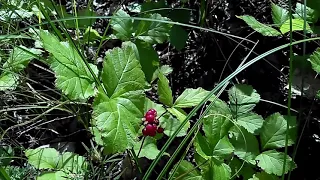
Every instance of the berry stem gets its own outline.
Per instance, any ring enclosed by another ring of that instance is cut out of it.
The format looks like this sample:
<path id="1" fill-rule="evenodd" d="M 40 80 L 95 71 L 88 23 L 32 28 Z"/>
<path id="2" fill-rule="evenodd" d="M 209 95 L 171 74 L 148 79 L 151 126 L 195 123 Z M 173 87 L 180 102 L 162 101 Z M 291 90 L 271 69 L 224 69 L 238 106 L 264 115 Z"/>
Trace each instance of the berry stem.
<path id="1" fill-rule="evenodd" d="M 144 141 L 145 141 L 146 136 L 144 136 L 142 140 L 142 141 L 139 151 L 137 155 L 137 158 L 139 158 L 139 155 L 142 149 Z"/>

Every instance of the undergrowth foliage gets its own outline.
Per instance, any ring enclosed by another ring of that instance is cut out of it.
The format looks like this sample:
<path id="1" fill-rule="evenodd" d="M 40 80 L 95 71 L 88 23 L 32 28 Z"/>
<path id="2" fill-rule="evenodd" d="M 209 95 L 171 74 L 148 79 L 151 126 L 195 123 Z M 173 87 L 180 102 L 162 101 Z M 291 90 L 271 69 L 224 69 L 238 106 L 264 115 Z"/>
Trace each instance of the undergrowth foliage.
<path id="1" fill-rule="evenodd" d="M 106 38 L 90 27 L 86 29 L 81 28 L 83 35 L 83 39 L 90 41 L 103 41 L 107 39 L 117 39 L 122 41 L 121 46 L 110 49 L 105 53 L 101 68 L 85 59 L 81 51 L 67 38 L 43 29 L 29 29 L 37 45 L 31 49 L 21 45 L 13 47 L 7 59 L 3 60 L 0 78 L 0 91 L 14 91 L 20 83 L 24 84 L 20 74 L 32 59 L 40 59 L 49 66 L 55 77 L 55 87 L 63 93 L 65 99 L 81 103 L 93 101 L 92 106 L 92 117 L 89 121 L 89 129 L 93 136 L 95 143 L 102 147 L 104 156 L 120 153 L 130 152 L 140 158 L 155 160 L 160 151 L 157 146 L 157 141 L 162 140 L 164 136 L 172 137 L 181 125 L 186 123 L 176 136 L 181 137 L 186 136 L 192 124 L 187 117 L 187 109 L 198 106 L 204 98 L 211 93 L 203 88 L 187 88 L 176 99 L 173 95 L 168 77 L 172 70 L 169 66 L 160 64 L 158 55 L 153 45 L 171 42 L 178 50 L 184 47 L 187 34 L 182 27 L 164 22 L 173 20 L 182 22 L 186 19 L 176 19 L 172 14 L 166 18 L 161 11 L 155 13 L 151 12 L 143 13 L 140 17 L 147 20 L 134 20 L 124 10 L 120 9 L 115 12 L 109 23 L 114 33 Z M 297 134 L 297 124 L 295 116 L 286 116 L 276 112 L 265 118 L 253 111 L 261 96 L 252 86 L 245 84 L 236 84 L 228 90 L 229 101 L 225 102 L 214 95 L 208 100 L 214 104 L 202 120 L 202 125 L 196 134 L 192 145 L 195 150 L 194 158 L 195 162 L 183 160 L 169 174 L 176 179 L 232 179 L 241 178 L 254 180 L 259 179 L 277 179 L 283 175 L 282 166 L 285 175 L 297 167 L 292 158 L 281 151 L 286 145 L 286 135 L 289 134 L 287 146 L 291 146 L 296 142 Z M 24 150 L 30 166 L 41 171 L 37 179 L 49 179 L 84 178 L 90 169 L 88 159 L 84 156 L 69 152 L 60 153 L 53 148 L 38 148 Z M 287 10 L 272 3 L 272 17 L 276 28 L 261 23 L 251 16 L 237 16 L 248 24 L 251 28 L 265 36 L 281 36 L 290 31 L 289 14 Z M 293 31 L 304 30 L 304 20 L 300 18 L 304 4 L 297 3 L 293 21 Z M 320 50 L 318 49 L 309 57 L 312 67 L 318 74 L 320 71 Z M 30 11 L 17 12 L 24 18 L 34 15 L 44 19 L 45 12 L 36 6 Z M 317 22 L 318 18 L 316 11 L 308 7 L 307 21 L 311 24 Z M 157 88 L 158 102 L 146 96 L 145 92 L 151 89 L 155 84 Z M 142 6 L 142 12 L 159 7 L 159 4 L 150 3 L 149 6 Z M 8 166 L 9 162 L 0 160 L 0 166 Z M 310 33 L 314 32 L 308 23 L 306 28 Z M 9 16 L 0 16 L 6 20 Z M 181 38 L 177 38 L 177 34 L 181 34 Z M 164 156 L 171 156 L 168 152 Z"/>

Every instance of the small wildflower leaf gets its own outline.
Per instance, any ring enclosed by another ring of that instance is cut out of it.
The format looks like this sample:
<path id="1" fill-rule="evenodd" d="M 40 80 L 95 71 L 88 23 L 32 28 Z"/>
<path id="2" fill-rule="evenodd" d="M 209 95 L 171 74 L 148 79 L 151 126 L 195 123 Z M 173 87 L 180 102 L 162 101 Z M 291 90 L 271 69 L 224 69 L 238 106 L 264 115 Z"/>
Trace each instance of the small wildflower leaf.
<path id="1" fill-rule="evenodd" d="M 159 153 L 160 152 L 157 147 L 156 142 L 156 140 L 152 137 L 147 136 L 144 141 L 144 143 L 143 140 L 141 140 L 137 143 L 134 146 L 134 150 L 136 155 L 139 155 L 138 158 L 145 157 L 151 160 L 155 159 Z M 139 151 L 140 149 L 141 147 L 141 149 L 140 154 Z M 142 144 L 142 143 L 143 141 L 143 145 Z M 141 146 L 141 144 L 142 146 L 142 149 Z"/>
<path id="2" fill-rule="evenodd" d="M 123 40 L 123 41 L 130 40 L 131 37 L 133 32 L 133 19 L 131 19 L 129 14 L 128 14 L 124 11 L 120 9 L 114 14 L 110 24 L 111 24 L 111 28 L 115 31 L 114 33 L 118 39 Z"/>
<path id="3" fill-rule="evenodd" d="M 262 117 L 263 116 L 261 116 L 257 114 L 252 112 L 248 112 L 248 113 L 243 114 L 237 117 L 237 119 L 236 123 L 241 126 L 243 127 L 249 132 L 253 134 L 258 134 L 258 130 L 262 127 L 264 121 Z"/>
<path id="4" fill-rule="evenodd" d="M 160 44 L 165 42 L 168 40 L 170 31 L 172 25 L 164 22 L 159 22 L 162 21 L 170 21 L 170 19 L 163 17 L 159 14 L 148 14 L 143 17 L 157 20 L 158 21 L 149 21 L 151 20 L 145 21 L 141 20 L 138 25 L 135 32 L 135 37 L 150 44 Z"/>
<path id="5" fill-rule="evenodd" d="M 268 149 L 280 148 L 285 147 L 286 135 L 287 127 L 287 123 L 289 123 L 289 131 L 288 146 L 290 146 L 294 144 L 296 137 L 296 121 L 294 117 L 287 117 L 289 116 L 284 117 L 279 113 L 275 113 L 265 119 L 267 120 L 265 120 L 260 133 L 261 145 L 263 150 Z"/>
<path id="6" fill-rule="evenodd" d="M 304 20 L 302 19 L 292 19 L 292 31 L 303 31 L 304 29 Z M 284 34 L 290 32 L 290 19 L 287 20 L 281 25 L 280 30 L 282 34 Z M 306 31 L 311 33 L 312 31 L 308 23 L 306 23 Z"/>
<path id="7" fill-rule="evenodd" d="M 273 22 L 278 25 L 276 26 L 280 26 L 289 18 L 289 14 L 288 10 L 285 9 L 277 5 L 272 2 L 271 1 L 272 16 Z"/>
<path id="8" fill-rule="evenodd" d="M 200 88 L 195 89 L 189 88 L 185 90 L 184 91 L 176 100 L 174 104 L 174 107 L 184 108 L 188 108 L 196 106 L 211 92 L 203 89 L 203 88 L 198 87 Z M 212 102 L 215 98 L 214 94 L 209 100 L 212 100 Z"/>
<path id="9" fill-rule="evenodd" d="M 280 36 L 281 34 L 280 32 L 273 28 L 267 25 L 263 24 L 258 21 L 253 17 L 248 15 L 243 15 L 245 16 L 236 16 L 239 18 L 245 21 L 251 28 L 260 33 L 264 36 Z"/>
<path id="10" fill-rule="evenodd" d="M 138 60 L 136 59 L 135 54 L 131 46 L 122 45 L 122 48 L 115 48 L 107 52 L 105 60 L 103 64 L 102 79 L 103 84 L 107 92 L 107 96 L 102 89 L 99 89 L 98 96 L 94 99 L 93 112 L 94 124 L 101 133 L 101 136 L 105 146 L 105 152 L 111 154 L 124 151 L 128 148 L 131 148 L 136 143 L 138 136 L 142 131 L 139 131 L 141 123 L 141 119 L 144 115 L 144 106 L 145 100 L 144 87 L 145 79 Z"/>
<path id="11" fill-rule="evenodd" d="M 19 77 L 17 74 L 9 73 L 8 73 L 5 72 L 0 75 L 0 91 L 10 90 L 14 90 L 17 86 L 18 85 Z"/>
<path id="12" fill-rule="evenodd" d="M 169 84 L 169 80 L 160 72 L 159 71 L 158 78 L 159 76 L 158 83 L 158 89 L 159 101 L 168 106 L 171 107 L 173 106 L 173 98 L 171 89 Z"/>
<path id="13" fill-rule="evenodd" d="M 258 166 L 263 169 L 266 173 L 270 174 L 274 174 L 278 176 L 280 176 L 282 175 L 282 171 L 284 164 L 284 153 L 280 152 L 278 152 L 275 150 L 268 150 L 270 151 L 266 151 L 257 156 L 256 159 L 258 162 Z M 286 155 L 285 174 L 294 169 L 295 167 L 296 169 L 296 164 L 293 162 L 291 157 L 287 155 Z"/>
<path id="14" fill-rule="evenodd" d="M 179 165 L 173 176 L 173 179 L 177 179 L 177 178 L 181 179 L 190 180 L 203 180 L 203 179 L 199 171 L 199 170 L 196 169 L 193 164 L 185 160 L 182 160 Z M 174 173 L 171 170 L 170 174 Z"/>
<path id="15" fill-rule="evenodd" d="M 55 172 L 46 172 L 42 173 L 38 178 L 37 176 L 37 180 L 67 180 L 73 177 L 69 177 L 68 173 L 66 173 L 63 171 L 57 171 Z"/>
<path id="16" fill-rule="evenodd" d="M 279 177 L 275 176 L 276 175 L 269 174 L 265 172 L 260 172 L 255 174 L 254 174 L 252 178 L 248 179 L 251 180 L 279 180 Z"/>
<path id="17" fill-rule="evenodd" d="M 310 57 L 309 61 L 311 62 L 312 68 L 312 69 L 318 73 L 320 73 L 320 48 L 317 48 Z"/>
<path id="18" fill-rule="evenodd" d="M 45 49 L 53 55 L 50 68 L 55 72 L 56 79 L 55 83 L 57 88 L 61 90 L 66 95 L 71 99 L 75 100 L 78 99 L 86 99 L 94 95 L 96 91 L 95 86 L 95 80 L 93 76 L 90 72 L 88 68 L 76 50 L 72 47 L 66 42 L 60 42 L 57 37 L 51 34 L 41 30 L 40 33 L 41 40 Z M 89 64 L 91 69 L 97 77 L 98 71 L 96 66 L 92 64 Z"/>
<path id="19" fill-rule="evenodd" d="M 234 154 L 238 156 L 241 159 L 245 161 L 254 165 L 256 156 L 259 155 L 259 146 L 258 141 L 255 136 L 247 132 L 244 128 L 240 128 L 240 130 L 234 127 L 233 126 L 232 137 L 230 140 L 235 149 L 235 150 Z"/>
<path id="20" fill-rule="evenodd" d="M 305 9 L 306 7 L 306 21 L 310 23 L 316 23 L 318 21 L 319 15 L 318 11 L 314 10 L 311 8 L 307 6 L 305 7 L 306 6 L 304 4 L 297 2 L 295 10 L 296 14 L 293 14 L 294 17 L 298 19 L 304 19 L 304 7 Z"/>
<path id="21" fill-rule="evenodd" d="M 228 93 L 229 95 L 230 104 L 230 108 L 233 114 L 234 114 L 237 116 L 250 112 L 256 105 L 259 101 L 260 99 L 260 95 L 251 87 L 253 86 L 242 84 L 237 84 L 230 89 Z"/>

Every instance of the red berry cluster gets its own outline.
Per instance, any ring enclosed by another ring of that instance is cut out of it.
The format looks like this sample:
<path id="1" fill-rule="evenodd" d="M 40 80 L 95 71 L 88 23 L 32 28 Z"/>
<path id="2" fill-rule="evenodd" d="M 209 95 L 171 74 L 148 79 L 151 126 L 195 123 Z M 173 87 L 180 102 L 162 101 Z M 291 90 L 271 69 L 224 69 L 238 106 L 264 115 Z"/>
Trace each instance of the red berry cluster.
<path id="1" fill-rule="evenodd" d="M 159 133 L 163 133 L 164 129 L 159 126 L 158 128 L 159 122 L 159 121 L 157 118 L 156 120 L 157 112 L 155 109 L 149 109 L 146 113 L 144 119 L 144 123 L 145 127 L 142 131 L 143 135 L 146 136 L 155 136 L 157 132 Z"/>

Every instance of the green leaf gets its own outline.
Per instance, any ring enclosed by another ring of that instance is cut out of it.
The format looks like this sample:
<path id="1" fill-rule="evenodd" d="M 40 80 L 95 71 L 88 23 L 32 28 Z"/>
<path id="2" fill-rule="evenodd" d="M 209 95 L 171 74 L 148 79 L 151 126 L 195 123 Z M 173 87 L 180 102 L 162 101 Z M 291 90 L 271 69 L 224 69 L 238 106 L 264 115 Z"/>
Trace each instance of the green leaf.
<path id="1" fill-rule="evenodd" d="M 88 68 L 76 50 L 72 47 L 66 42 L 61 42 L 53 35 L 41 30 L 40 35 L 44 48 L 51 53 L 53 56 L 50 68 L 53 69 L 55 73 L 56 79 L 55 83 L 57 88 L 59 89 L 70 98 L 74 100 L 79 99 L 87 99 L 95 94 L 95 80 L 93 76 L 90 72 Z M 96 66 L 92 64 L 88 64 L 97 77 L 98 71 Z"/>
<path id="2" fill-rule="evenodd" d="M 262 126 L 264 121 L 262 117 L 263 116 L 261 116 L 257 114 L 252 112 L 248 112 L 248 113 L 243 114 L 237 117 L 237 119 L 236 123 L 239 125 L 243 127 L 249 132 L 253 134 L 258 134 L 258 129 L 259 131 Z"/>
<path id="3" fill-rule="evenodd" d="M 159 65 L 159 57 L 157 53 L 153 47 L 149 44 L 139 40 L 138 39 L 135 43 L 137 52 L 136 55 L 137 55 L 137 59 L 139 60 L 141 65 L 147 81 L 150 82 L 154 73 L 158 67 Z M 133 46 L 135 45 L 132 42 Z"/>
<path id="4" fill-rule="evenodd" d="M 232 125 L 232 123 L 229 119 L 230 117 L 218 114 L 217 115 L 213 114 L 208 114 L 203 120 L 203 130 L 209 143 L 213 147 L 225 136 L 226 136 L 228 132 Z"/>
<path id="5" fill-rule="evenodd" d="M 234 152 L 234 148 L 227 137 L 226 136 L 221 139 L 220 139 L 213 149 L 213 151 L 212 155 L 215 159 L 220 160 L 222 161 L 225 157 L 226 158 L 231 155 L 232 152 Z M 210 142 L 209 140 L 209 144 L 211 144 Z"/>
<path id="6" fill-rule="evenodd" d="M 260 152 L 259 151 L 259 145 L 257 140 L 255 136 L 247 132 L 244 128 L 240 128 L 240 130 L 234 127 L 233 129 L 234 129 L 232 133 L 233 134 L 231 140 L 230 140 L 235 150 L 234 154 L 238 156 L 241 159 L 249 163 L 254 164 L 255 164 L 255 160 L 256 156 L 258 156 Z M 241 133 L 240 131 L 241 129 Z"/>
<path id="7" fill-rule="evenodd" d="M 227 164 L 223 163 L 215 163 L 215 162 L 211 160 L 207 165 L 208 167 L 203 171 L 203 175 L 204 179 L 224 180 L 227 180 L 231 178 L 231 169 Z"/>
<path id="8" fill-rule="evenodd" d="M 158 149 L 156 144 L 156 140 L 153 138 L 149 136 L 147 136 L 144 141 L 144 143 L 143 140 L 141 140 L 133 146 L 135 147 L 134 148 L 135 154 L 138 154 L 140 149 L 141 148 L 141 149 L 140 153 L 138 157 L 141 158 L 141 157 L 145 157 L 152 160 L 155 159 L 160 151 Z M 141 146 L 141 144 L 142 145 L 142 149 Z M 143 144 L 141 143 L 143 142 Z"/>
<path id="9" fill-rule="evenodd" d="M 258 162 L 258 166 L 263 169 L 266 173 L 270 174 L 274 174 L 278 176 L 281 176 L 284 163 L 284 158 L 283 160 L 285 154 L 281 152 L 277 152 L 276 150 L 268 150 L 270 151 L 266 151 L 257 156 L 256 159 Z M 292 160 L 288 155 L 286 155 L 285 174 L 297 167 L 296 166 L 294 162 Z"/>
<path id="10" fill-rule="evenodd" d="M 278 25 L 276 26 L 281 26 L 288 18 L 289 20 L 289 14 L 288 10 L 285 9 L 277 5 L 272 2 L 271 4 L 272 14 L 272 18 L 274 23 Z"/>
<path id="11" fill-rule="evenodd" d="M 29 163 L 33 166 L 38 169 L 53 169 L 57 168 L 57 161 L 59 158 L 59 152 L 53 148 L 37 148 L 35 149 L 27 149 L 25 152 L 25 154 L 28 159 L 28 163 Z"/>
<path id="12" fill-rule="evenodd" d="M 320 73 L 320 48 L 317 48 L 310 57 L 309 61 L 311 62 L 312 68 L 312 69 L 318 73 Z"/>
<path id="13" fill-rule="evenodd" d="M 153 12 L 161 14 L 163 16 L 167 16 L 170 11 L 171 10 L 165 9 L 162 8 L 168 8 L 168 6 L 166 4 L 165 0 L 160 0 L 156 2 L 154 1 L 150 1 L 144 2 L 141 6 L 141 12 L 145 12 L 145 13 L 149 12 Z"/>
<path id="14" fill-rule="evenodd" d="M 242 161 L 240 163 L 240 161 L 237 157 L 233 157 L 229 165 L 232 171 L 231 174 L 232 174 L 234 178 L 231 179 L 236 179 L 242 177 L 240 176 L 244 177 L 242 178 L 243 180 L 247 180 L 252 177 L 255 172 L 255 170 L 253 170 L 252 165 L 249 164 Z"/>
<path id="15" fill-rule="evenodd" d="M 10 164 L 11 159 L 13 158 L 10 158 L 14 156 L 14 154 L 13 150 L 11 146 L 5 146 L 3 144 L 1 148 L 0 146 L 0 167 L 4 167 Z"/>
<path id="16" fill-rule="evenodd" d="M 237 116 L 250 112 L 256 105 L 260 100 L 260 95 L 256 92 L 257 91 L 251 87 L 253 86 L 242 84 L 237 84 L 230 89 L 228 93 L 229 94 L 230 106 L 231 111 Z"/>
<path id="17" fill-rule="evenodd" d="M 123 41 L 130 40 L 131 37 L 133 32 L 133 19 L 130 19 L 130 15 L 129 15 L 124 11 L 120 9 L 114 14 L 110 24 L 112 29 L 116 32 L 113 33 L 117 36 L 116 37 Z"/>
<path id="18" fill-rule="evenodd" d="M 6 62 L 4 63 L 3 68 L 14 72 L 18 72 L 22 70 L 26 67 L 30 60 L 34 59 L 36 55 L 40 55 L 42 51 L 38 49 L 31 48 L 29 49 L 23 46 L 18 46 L 20 47 L 15 47 L 11 53 L 10 52 L 10 56 Z"/>
<path id="19" fill-rule="evenodd" d="M 68 174 L 62 171 L 58 171 L 56 172 L 46 172 L 42 174 L 38 177 L 37 176 L 37 180 L 66 180 L 72 178 L 68 176 Z"/>
<path id="20" fill-rule="evenodd" d="M 187 113 L 181 109 L 179 108 L 167 108 L 168 111 L 182 122 L 183 121 L 186 119 L 187 115 Z"/>
<path id="21" fill-rule="evenodd" d="M 174 104 L 174 107 L 184 108 L 188 108 L 196 106 L 211 92 L 203 89 L 203 88 L 200 87 L 196 89 L 189 88 L 185 90 L 184 91 L 176 100 Z M 208 100 L 214 100 L 215 96 L 214 95 Z"/>
<path id="22" fill-rule="evenodd" d="M 173 25 L 170 32 L 170 43 L 179 51 L 183 49 L 185 47 L 187 39 L 188 39 L 188 35 L 186 31 L 180 26 L 176 25 Z"/>
<path id="23" fill-rule="evenodd" d="M 271 27 L 261 23 L 258 21 L 253 17 L 248 15 L 243 15 L 245 16 L 235 16 L 245 21 L 251 28 L 265 36 L 280 36 L 281 34 L 280 32 L 275 29 L 274 29 Z"/>
<path id="24" fill-rule="evenodd" d="M 173 100 L 172 93 L 171 89 L 169 85 L 169 80 L 160 72 L 159 71 L 158 78 L 159 76 L 158 85 L 158 89 L 159 101 L 168 106 L 171 107 L 173 106 Z"/>
<path id="25" fill-rule="evenodd" d="M 170 114 L 167 114 L 160 118 L 160 122 L 164 123 L 161 125 L 164 129 L 164 134 L 165 134 L 170 137 L 171 136 L 172 136 L 174 132 L 178 129 L 181 124 L 185 119 L 185 118 L 182 120 L 175 118 Z M 190 122 L 187 122 L 184 126 L 179 132 L 177 135 L 177 137 L 181 137 L 186 135 L 187 131 L 188 130 L 190 126 Z"/>
<path id="26" fill-rule="evenodd" d="M 253 175 L 253 177 L 248 180 L 279 180 L 279 178 L 277 176 L 269 174 L 265 172 L 260 172 L 258 173 Z"/>
<path id="27" fill-rule="evenodd" d="M 305 7 L 306 6 L 304 4 L 297 2 L 295 10 L 296 14 L 292 15 L 296 18 L 299 19 L 304 19 L 304 7 L 305 9 L 306 7 L 306 21 L 312 23 L 316 23 L 318 20 L 319 16 L 318 12 L 314 10 L 307 6 Z"/>
<path id="28" fill-rule="evenodd" d="M 288 146 L 293 145 L 295 141 L 296 137 L 296 130 L 297 132 L 296 125 L 296 121 L 294 117 L 287 117 L 289 116 L 284 117 L 279 113 L 275 113 L 267 117 L 266 120 L 265 120 L 261 130 L 260 136 L 262 148 L 263 150 L 268 149 L 278 148 L 285 147 L 287 125 L 288 122 L 289 126 L 289 129 Z"/>
<path id="29" fill-rule="evenodd" d="M 87 162 L 86 162 L 84 157 L 78 155 L 70 152 L 65 152 L 60 157 L 58 161 L 58 169 L 62 169 L 67 171 L 70 172 L 77 174 L 83 174 L 87 168 Z"/>
<path id="30" fill-rule="evenodd" d="M 200 173 L 193 165 L 193 164 L 185 160 L 182 160 L 179 165 L 173 176 L 173 179 L 177 179 L 192 180 L 203 180 L 203 179 Z M 172 174 L 172 172 L 169 173 Z"/>
<path id="31" fill-rule="evenodd" d="M 14 90 L 17 86 L 18 85 L 19 77 L 17 74 L 9 73 L 4 73 L 0 75 L 0 91 L 10 90 Z"/>
<path id="32" fill-rule="evenodd" d="M 292 31 L 303 31 L 304 29 L 304 20 L 302 19 L 292 19 Z M 289 19 L 283 23 L 280 28 L 281 33 L 284 34 L 290 31 L 290 19 Z M 306 23 L 306 31 L 308 32 L 312 32 L 312 31 L 308 23 Z"/>
<path id="33" fill-rule="evenodd" d="M 160 44 L 166 42 L 168 39 L 170 31 L 172 25 L 171 24 L 159 22 L 160 21 L 170 21 L 170 19 L 163 17 L 159 14 L 148 14 L 143 18 L 148 18 L 158 20 L 156 21 L 143 21 L 141 20 L 138 25 L 135 32 L 135 36 L 136 38 L 151 44 Z"/>
<path id="34" fill-rule="evenodd" d="M 98 32 L 94 29 L 92 27 L 88 27 L 83 35 L 83 39 L 86 41 L 91 41 L 100 40 L 102 38 Z"/>
<path id="35" fill-rule="evenodd" d="M 128 148 L 131 148 L 137 140 L 138 131 L 141 123 L 141 119 L 143 116 L 144 103 L 145 99 L 144 88 L 145 79 L 138 60 L 136 58 L 133 49 L 129 46 L 124 46 L 121 48 L 114 48 L 106 53 L 106 59 L 103 64 L 102 79 L 104 85 L 107 92 L 107 96 L 102 89 L 100 89 L 94 101 L 93 110 L 94 123 L 101 133 L 102 139 L 105 145 L 105 149 L 106 153 L 111 153 L 122 152 Z"/>

